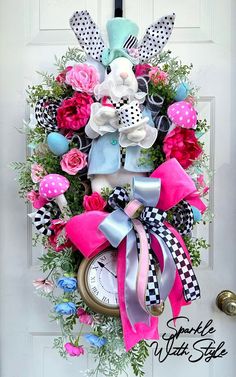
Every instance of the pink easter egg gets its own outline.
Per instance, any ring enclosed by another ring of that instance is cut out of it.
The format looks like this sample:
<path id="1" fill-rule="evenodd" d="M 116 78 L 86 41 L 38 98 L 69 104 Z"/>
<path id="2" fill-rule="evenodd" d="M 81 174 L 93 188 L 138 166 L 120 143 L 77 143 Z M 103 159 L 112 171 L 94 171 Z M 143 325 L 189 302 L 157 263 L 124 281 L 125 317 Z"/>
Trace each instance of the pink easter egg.
<path id="1" fill-rule="evenodd" d="M 196 129 L 197 121 L 197 115 L 196 111 L 192 105 L 192 104 L 186 101 L 179 101 L 181 102 L 176 102 L 169 106 L 167 112 L 168 116 L 172 122 L 173 123 L 177 126 L 179 126 L 184 128 L 188 128 Z"/>

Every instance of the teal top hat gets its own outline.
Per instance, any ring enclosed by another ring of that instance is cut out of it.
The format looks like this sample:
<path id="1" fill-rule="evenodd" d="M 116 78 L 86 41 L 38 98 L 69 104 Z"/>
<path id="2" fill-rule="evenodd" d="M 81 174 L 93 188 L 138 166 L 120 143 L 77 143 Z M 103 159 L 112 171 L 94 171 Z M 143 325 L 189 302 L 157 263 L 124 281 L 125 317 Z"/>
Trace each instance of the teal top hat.
<path id="1" fill-rule="evenodd" d="M 107 22 L 107 30 L 109 43 L 109 47 L 104 50 L 102 54 L 102 63 L 106 66 L 110 64 L 113 60 L 119 57 L 125 57 L 135 63 L 137 62 L 137 59 L 129 55 L 126 48 L 132 47 L 133 43 L 137 41 L 137 37 L 139 30 L 138 26 L 131 20 L 119 17 L 117 17 L 112 19 Z"/>

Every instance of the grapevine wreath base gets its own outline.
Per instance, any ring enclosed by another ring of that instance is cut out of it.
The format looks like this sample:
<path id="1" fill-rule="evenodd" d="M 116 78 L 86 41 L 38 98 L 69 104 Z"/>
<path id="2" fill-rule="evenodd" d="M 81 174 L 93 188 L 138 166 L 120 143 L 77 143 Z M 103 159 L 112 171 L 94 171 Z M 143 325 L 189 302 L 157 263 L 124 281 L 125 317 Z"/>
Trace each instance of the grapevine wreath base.
<path id="1" fill-rule="evenodd" d="M 87 11 L 75 12 L 69 22 L 76 36 L 82 49 L 70 48 L 61 59 L 56 59 L 57 75 L 42 73 L 42 84 L 28 88 L 28 101 L 34 110 L 30 120 L 24 127 L 30 152 L 25 162 L 12 164 L 19 172 L 20 195 L 33 205 L 34 211 L 30 213 L 36 232 L 35 243 L 43 244 L 45 251 L 40 258 L 43 277 L 32 282 L 40 294 L 52 303 L 50 317 L 60 325 L 62 334 L 54 340 L 54 347 L 58 349 L 61 356 L 80 356 L 88 352 L 92 354 L 97 363 L 96 369 L 87 371 L 88 375 L 118 376 L 131 365 L 136 376 L 143 376 L 142 366 L 148 355 L 148 339 L 158 339 L 158 316 L 164 311 L 164 302 L 168 299 L 174 316 L 178 315 L 182 307 L 200 297 L 200 289 L 193 267 L 200 265 L 200 249 L 208 247 L 205 240 L 192 237 L 195 224 L 210 218 L 202 198 L 207 195 L 209 178 L 208 158 L 204 152 L 202 137 L 208 129 L 206 121 L 198 118 L 196 107 L 196 90 L 188 78 L 192 67 L 183 64 L 168 51 L 162 51 L 170 36 L 174 25 L 175 14 L 167 15 L 150 25 L 141 41 L 137 40 L 138 26 L 128 19 L 117 17 L 107 21 L 109 47 L 106 47 L 99 30 Z"/>

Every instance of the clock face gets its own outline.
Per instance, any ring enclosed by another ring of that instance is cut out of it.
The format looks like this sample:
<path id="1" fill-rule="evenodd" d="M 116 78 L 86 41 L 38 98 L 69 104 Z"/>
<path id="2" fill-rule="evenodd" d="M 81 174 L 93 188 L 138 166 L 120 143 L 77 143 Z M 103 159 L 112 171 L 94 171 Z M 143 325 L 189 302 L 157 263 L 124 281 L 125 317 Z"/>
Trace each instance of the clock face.
<path id="1" fill-rule="evenodd" d="M 95 256 L 89 264 L 87 270 L 87 274 L 86 278 L 87 282 L 87 288 L 90 294 L 97 303 L 102 305 L 108 308 L 118 308 L 118 296 L 117 277 L 116 273 L 117 259 L 117 251 L 113 250 L 107 250 Z"/>
<path id="2" fill-rule="evenodd" d="M 98 313 L 113 316 L 119 316 L 118 293 L 118 288 L 116 272 L 117 264 L 117 250 L 113 249 L 107 249 L 97 255 L 91 259 L 83 259 L 78 270 L 78 289 L 83 300 L 91 309 Z"/>

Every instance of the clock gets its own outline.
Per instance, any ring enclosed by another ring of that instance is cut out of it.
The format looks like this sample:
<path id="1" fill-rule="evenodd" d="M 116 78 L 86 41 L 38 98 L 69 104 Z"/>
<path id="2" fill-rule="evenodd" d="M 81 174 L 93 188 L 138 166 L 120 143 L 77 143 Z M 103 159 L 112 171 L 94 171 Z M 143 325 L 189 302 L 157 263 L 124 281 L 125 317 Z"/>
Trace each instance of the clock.
<path id="1" fill-rule="evenodd" d="M 119 316 L 118 293 L 117 274 L 116 270 L 117 264 L 117 250 L 111 249 L 107 249 L 90 259 L 83 259 L 78 270 L 78 289 L 82 298 L 89 307 L 96 312 L 112 316 Z"/>

